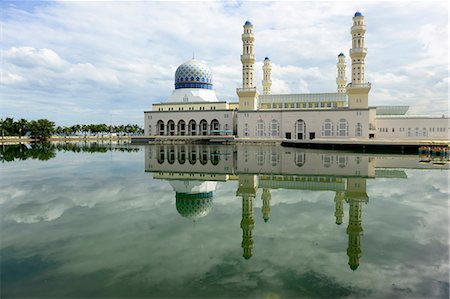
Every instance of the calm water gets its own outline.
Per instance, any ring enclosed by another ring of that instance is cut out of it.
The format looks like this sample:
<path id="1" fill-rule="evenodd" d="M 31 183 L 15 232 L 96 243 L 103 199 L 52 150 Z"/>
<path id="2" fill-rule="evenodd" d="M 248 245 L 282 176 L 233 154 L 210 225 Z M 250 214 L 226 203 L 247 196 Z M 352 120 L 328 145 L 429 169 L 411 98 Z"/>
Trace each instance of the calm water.
<path id="1" fill-rule="evenodd" d="M 85 146 L 65 145 L 29 148 L 15 146 L 2 148 L 0 194 L 1 228 L 1 297 L 89 298 L 136 297 L 167 298 L 396 298 L 449 298 L 449 214 L 448 167 L 421 163 L 417 156 L 390 156 L 255 146 L 159 146 L 95 145 Z"/>

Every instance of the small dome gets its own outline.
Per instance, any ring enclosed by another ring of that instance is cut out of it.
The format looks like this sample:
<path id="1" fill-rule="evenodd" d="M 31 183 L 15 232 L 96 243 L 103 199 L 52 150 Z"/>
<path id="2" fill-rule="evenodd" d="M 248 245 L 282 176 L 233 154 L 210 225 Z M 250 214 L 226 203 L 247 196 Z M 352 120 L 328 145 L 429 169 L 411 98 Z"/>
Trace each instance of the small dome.
<path id="1" fill-rule="evenodd" d="M 357 11 L 354 15 L 354 17 L 361 17 L 362 16 L 361 12 Z"/>
<path id="2" fill-rule="evenodd" d="M 175 73 L 175 89 L 186 88 L 194 88 L 209 89 L 213 89 L 212 78 L 212 73 L 206 64 L 203 63 L 194 59 L 191 59 L 178 67 Z"/>
<path id="3" fill-rule="evenodd" d="M 264 60 L 271 60 L 267 57 L 266 56 Z"/>
<path id="4" fill-rule="evenodd" d="M 180 215 L 189 219 L 194 220 L 204 217 L 209 214 L 212 209 L 213 199 L 213 192 L 207 192 L 205 193 L 197 193 L 193 194 L 183 193 L 176 193 L 176 209 Z"/>
<path id="5" fill-rule="evenodd" d="M 245 25 L 252 25 L 252 24 L 248 19 L 245 23 Z"/>
<path id="6" fill-rule="evenodd" d="M 337 56 L 340 57 L 345 56 L 342 52 Z"/>

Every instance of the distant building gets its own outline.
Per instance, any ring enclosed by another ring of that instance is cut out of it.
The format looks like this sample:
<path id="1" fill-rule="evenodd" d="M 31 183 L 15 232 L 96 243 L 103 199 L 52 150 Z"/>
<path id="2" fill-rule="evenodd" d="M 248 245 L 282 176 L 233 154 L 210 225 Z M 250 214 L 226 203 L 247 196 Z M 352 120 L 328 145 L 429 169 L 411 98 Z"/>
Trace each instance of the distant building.
<path id="1" fill-rule="evenodd" d="M 217 100 L 214 89 L 212 72 L 205 64 L 195 59 L 191 59 L 178 67 L 175 74 L 175 89 L 166 102 L 153 104 L 152 110 L 144 112 L 145 136 L 160 136 L 233 135 L 240 138 L 265 139 L 291 139 L 302 140 L 325 139 L 406 139 L 449 140 L 449 117 L 424 117 L 406 115 L 409 106 L 391 106 L 375 107 L 369 106 L 369 93 L 372 85 L 365 78 L 365 61 L 367 53 L 364 39 L 366 28 L 364 17 L 359 11 L 353 15 L 353 24 L 351 28 L 352 46 L 349 52 L 351 61 L 351 81 L 347 83 L 346 70 L 347 66 L 345 54 L 341 53 L 337 56 L 337 92 L 331 92 L 304 94 L 271 94 L 271 61 L 268 57 L 264 58 L 262 83 L 263 91 L 260 95 L 255 85 L 254 67 L 255 61 L 253 24 L 249 21 L 245 22 L 242 36 L 243 50 L 241 57 L 242 69 L 242 86 L 237 89 L 238 103 Z"/>

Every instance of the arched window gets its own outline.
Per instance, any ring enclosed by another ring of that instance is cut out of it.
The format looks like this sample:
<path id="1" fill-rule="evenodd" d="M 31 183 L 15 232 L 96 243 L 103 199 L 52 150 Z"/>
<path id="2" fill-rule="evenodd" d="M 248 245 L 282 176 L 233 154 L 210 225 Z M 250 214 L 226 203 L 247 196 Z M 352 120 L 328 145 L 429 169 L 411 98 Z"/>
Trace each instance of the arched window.
<path id="1" fill-rule="evenodd" d="M 206 120 L 204 119 L 203 118 L 200 122 L 200 135 L 208 135 L 208 124 Z"/>
<path id="2" fill-rule="evenodd" d="M 158 156 L 157 160 L 159 164 L 162 164 L 164 162 L 165 156 L 165 151 L 164 147 L 160 147 L 162 148 L 159 148 L 158 152 Z"/>
<path id="3" fill-rule="evenodd" d="M 338 136 L 343 137 L 348 136 L 348 123 L 346 119 L 340 119 L 338 123 Z"/>
<path id="4" fill-rule="evenodd" d="M 200 163 L 203 165 L 207 164 L 208 160 L 208 152 L 206 147 L 203 147 L 201 151 L 200 158 Z"/>
<path id="5" fill-rule="evenodd" d="M 184 145 L 180 145 L 178 146 L 177 157 L 179 164 L 184 164 L 186 160 L 186 152 L 185 147 Z"/>
<path id="6" fill-rule="evenodd" d="M 157 135 L 164 135 L 165 128 L 164 127 L 164 122 L 161 120 L 160 119 L 157 123 Z"/>
<path id="7" fill-rule="evenodd" d="M 348 162 L 348 157 L 346 156 L 338 156 L 337 159 L 338 164 L 340 168 L 345 168 Z"/>
<path id="8" fill-rule="evenodd" d="M 167 124 L 167 135 L 175 135 L 175 124 L 173 120 L 169 120 Z"/>
<path id="9" fill-rule="evenodd" d="M 219 121 L 217 119 L 213 119 L 210 124 L 210 129 L 212 134 L 215 135 L 219 135 L 220 125 Z"/>
<path id="10" fill-rule="evenodd" d="M 169 164 L 173 164 L 175 161 L 175 150 L 174 146 L 170 146 L 168 149 L 167 159 Z"/>
<path id="11" fill-rule="evenodd" d="M 188 126 L 188 135 L 189 135 L 193 136 L 197 134 L 197 125 L 195 120 L 190 120 Z"/>
<path id="12" fill-rule="evenodd" d="M 264 153 L 262 149 L 259 149 L 257 152 L 256 159 L 257 157 L 257 162 L 258 166 L 263 166 L 265 161 L 265 158 Z"/>
<path id="13" fill-rule="evenodd" d="M 271 155 L 271 165 L 273 166 L 277 166 L 279 161 L 279 154 L 276 150 L 272 150 Z"/>
<path id="14" fill-rule="evenodd" d="M 323 124 L 322 127 L 322 136 L 327 137 L 329 137 L 333 136 L 333 124 L 331 120 L 330 119 L 326 119 Z"/>
<path id="15" fill-rule="evenodd" d="M 184 120 L 180 120 L 177 125 L 177 134 L 183 136 L 186 134 L 186 125 Z"/>
<path id="16" fill-rule="evenodd" d="M 305 160 L 306 156 L 304 152 L 297 151 L 294 157 L 295 159 L 295 164 L 299 167 L 303 166 L 305 164 Z"/>
<path id="17" fill-rule="evenodd" d="M 333 156 L 329 155 L 323 155 L 322 157 L 322 161 L 325 168 L 329 168 L 333 163 Z"/>
<path id="18" fill-rule="evenodd" d="M 149 125 L 148 128 L 148 135 L 151 136 L 152 134 L 152 125 Z"/>
<path id="19" fill-rule="evenodd" d="M 218 150 L 216 149 L 215 149 L 210 152 L 210 160 L 213 165 L 217 165 L 220 161 L 220 154 Z"/>
<path id="20" fill-rule="evenodd" d="M 188 151 L 189 157 L 189 163 L 193 165 L 196 163 L 197 159 L 197 151 L 196 146 L 191 146 L 190 150 Z"/>
<path id="21" fill-rule="evenodd" d="M 271 129 L 270 127 L 271 135 L 271 136 L 275 136 L 273 137 L 279 136 L 279 123 L 276 119 L 272 119 L 271 124 Z"/>
<path id="22" fill-rule="evenodd" d="M 301 140 L 305 138 L 306 138 L 306 129 L 305 122 L 303 120 L 299 119 L 299 121 L 298 119 L 295 126 L 295 130 L 297 139 Z"/>
<path id="23" fill-rule="evenodd" d="M 244 126 L 244 132 L 243 130 L 244 137 L 248 137 L 249 135 L 249 127 L 248 123 L 245 123 Z"/>
<path id="24" fill-rule="evenodd" d="M 259 137 L 263 137 L 264 135 L 264 121 L 261 119 L 260 118 L 257 122 L 257 136 Z"/>
<path id="25" fill-rule="evenodd" d="M 361 123 L 357 123 L 356 126 L 355 134 L 357 137 L 361 137 L 362 135 L 362 125 Z"/>

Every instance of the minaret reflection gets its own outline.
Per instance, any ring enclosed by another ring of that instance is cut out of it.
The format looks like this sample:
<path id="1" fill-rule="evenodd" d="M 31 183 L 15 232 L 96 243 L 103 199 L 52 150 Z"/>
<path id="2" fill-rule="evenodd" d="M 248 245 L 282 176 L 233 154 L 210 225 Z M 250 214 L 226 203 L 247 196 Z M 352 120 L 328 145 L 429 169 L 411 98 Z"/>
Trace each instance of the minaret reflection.
<path id="1" fill-rule="evenodd" d="M 344 210 L 345 192 L 343 191 L 337 191 L 334 199 L 335 203 L 335 213 L 336 223 L 337 225 L 341 225 L 343 221 L 344 214 Z"/>
<path id="2" fill-rule="evenodd" d="M 242 217 L 240 225 L 242 230 L 242 234 L 243 234 L 241 246 L 243 249 L 243 257 L 246 259 L 250 259 L 253 254 L 253 249 L 254 245 L 253 240 L 254 218 L 253 199 L 255 198 L 258 188 L 258 177 L 255 175 L 251 175 L 243 174 L 239 176 L 239 185 L 236 196 L 242 196 Z"/>
<path id="3" fill-rule="evenodd" d="M 366 191 L 366 179 L 362 178 L 349 178 L 347 181 L 347 187 L 346 194 L 349 205 L 349 223 L 347 228 L 348 242 L 347 254 L 349 259 L 349 265 L 352 270 L 356 270 L 359 267 L 362 250 L 361 249 L 361 239 L 363 234 L 362 221 L 362 203 L 368 203 L 368 197 Z"/>
<path id="4" fill-rule="evenodd" d="M 369 202 L 366 190 L 366 180 L 377 177 L 393 178 L 406 178 L 406 174 L 398 170 L 383 169 L 376 170 L 376 163 L 371 156 L 351 153 L 336 153 L 302 150 L 287 149 L 282 147 L 246 146 L 212 146 L 196 144 L 182 145 L 170 145 L 150 146 L 146 148 L 146 171 L 153 173 L 153 178 L 167 181 L 175 190 L 176 208 L 180 215 L 193 221 L 207 216 L 213 208 L 213 197 L 217 184 L 235 180 L 239 182 L 236 194 L 242 201 L 242 217 L 240 223 L 242 231 L 242 240 L 241 244 L 244 259 L 250 259 L 253 255 L 254 244 L 253 235 L 255 225 L 254 212 L 254 201 L 259 188 L 262 188 L 262 217 L 265 223 L 269 221 L 273 190 L 289 190 L 323 192 L 333 192 L 335 205 L 334 215 L 336 224 L 341 225 L 344 221 L 344 209 L 347 201 L 349 208 L 348 212 L 349 218 L 346 233 L 348 238 L 347 255 L 350 269 L 357 270 L 362 255 L 361 244 L 363 232 L 362 223 L 362 204 Z M 264 157 L 271 157 L 269 162 Z"/>
<path id="5" fill-rule="evenodd" d="M 271 196 L 270 189 L 266 188 L 264 188 L 263 191 L 261 198 L 263 203 L 262 210 L 263 218 L 264 222 L 266 222 L 267 223 L 269 219 L 270 209 L 270 204 Z"/>

